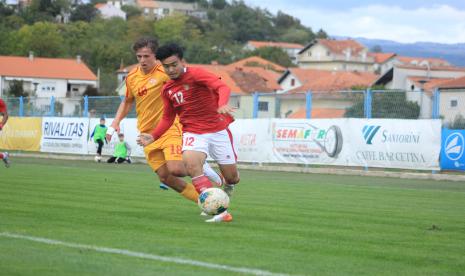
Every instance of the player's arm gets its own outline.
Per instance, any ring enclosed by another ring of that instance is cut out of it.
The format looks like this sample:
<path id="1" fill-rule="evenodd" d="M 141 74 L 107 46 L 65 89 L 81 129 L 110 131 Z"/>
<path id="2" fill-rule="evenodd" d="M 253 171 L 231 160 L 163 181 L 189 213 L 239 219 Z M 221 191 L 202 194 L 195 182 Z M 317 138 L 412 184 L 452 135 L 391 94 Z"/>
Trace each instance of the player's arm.
<path id="1" fill-rule="evenodd" d="M 107 131 L 106 138 L 107 141 L 110 141 L 113 134 L 120 131 L 120 123 L 127 115 L 131 110 L 133 106 L 134 102 L 134 97 L 132 97 L 132 95 L 129 90 L 127 81 L 126 80 L 127 92 L 126 90 L 126 95 L 122 102 L 120 104 L 116 113 L 115 117 Z"/>
<path id="2" fill-rule="evenodd" d="M 209 88 L 214 91 L 218 94 L 218 112 L 224 114 L 232 114 L 235 109 L 228 104 L 231 92 L 230 88 L 217 76 L 205 70 L 198 70 L 195 77 L 197 82 Z"/>
<path id="3" fill-rule="evenodd" d="M 0 129 L 1 131 L 7 122 L 9 117 L 8 114 L 7 110 L 5 108 L 4 112 L 0 113 L 1 114 L 3 115 L 2 121 L 0 123 Z"/>
<path id="4" fill-rule="evenodd" d="M 176 117 L 176 113 L 168 97 L 164 92 L 162 93 L 163 105 L 164 105 L 163 110 L 163 114 L 161 119 L 155 128 L 150 134 L 146 133 L 141 133 L 138 138 L 137 143 L 142 146 L 146 146 L 150 144 L 160 138 L 172 125 Z"/>

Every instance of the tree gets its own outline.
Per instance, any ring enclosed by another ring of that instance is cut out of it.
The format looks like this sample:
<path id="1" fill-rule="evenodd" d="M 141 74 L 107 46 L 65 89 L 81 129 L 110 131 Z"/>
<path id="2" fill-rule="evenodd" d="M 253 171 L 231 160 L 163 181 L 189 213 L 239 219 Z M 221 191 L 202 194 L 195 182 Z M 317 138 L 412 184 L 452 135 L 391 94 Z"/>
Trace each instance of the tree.
<path id="1" fill-rule="evenodd" d="M 320 29 L 315 35 L 316 38 L 323 39 L 327 39 L 329 37 L 327 33 L 322 29 Z"/>
<path id="2" fill-rule="evenodd" d="M 211 3 L 211 4 L 214 9 L 223 10 L 227 5 L 227 4 L 226 0 L 212 0 Z"/>
<path id="3" fill-rule="evenodd" d="M 159 39 L 160 43 L 175 42 L 175 43 L 184 44 L 185 41 L 192 41 L 197 40 L 201 37 L 199 29 L 194 25 L 188 23 L 188 17 L 181 15 L 176 15 L 172 16 L 169 16 L 155 22 L 154 26 L 154 30 L 155 36 Z"/>
<path id="4" fill-rule="evenodd" d="M 452 122 L 449 127 L 451 129 L 465 129 L 465 119 L 461 114 L 457 114 Z"/>
<path id="5" fill-rule="evenodd" d="M 379 45 L 374 45 L 370 50 L 370 52 L 377 53 L 382 53 L 383 51 L 381 46 Z"/>
<path id="6" fill-rule="evenodd" d="M 136 17 L 139 17 L 142 13 L 142 12 L 138 7 L 130 5 L 123 5 L 121 8 L 121 10 L 125 12 L 128 20 L 129 19 Z"/>
<path id="7" fill-rule="evenodd" d="M 258 56 L 278 64 L 285 67 L 292 67 L 293 65 L 292 61 L 289 56 L 283 49 L 276 47 L 263 47 L 255 50 L 249 53 L 248 56 Z"/>
<path id="8" fill-rule="evenodd" d="M 98 10 L 91 4 L 86 4 L 84 5 L 78 5 L 72 12 L 70 18 L 70 20 L 74 22 L 77 21 L 83 21 L 90 22 L 97 16 L 98 12 Z"/>
<path id="9" fill-rule="evenodd" d="M 64 41 L 57 24 L 46 22 L 38 22 L 31 26 L 25 24 L 14 36 L 16 47 L 14 54 L 21 55 L 26 55 L 32 50 L 36 56 L 45 57 L 58 57 L 64 55 Z"/>
<path id="10" fill-rule="evenodd" d="M 390 118 L 413 119 L 418 119 L 420 112 L 420 106 L 415 102 L 407 101 L 405 92 L 393 92 L 385 91 L 385 92 L 372 93 L 372 118 Z M 346 109 L 344 117 L 357 118 L 364 118 L 364 96 L 360 93 L 354 96 L 352 107 Z"/>
<path id="11" fill-rule="evenodd" d="M 9 84 L 7 91 L 6 89 L 6 94 L 10 97 L 27 97 L 28 95 L 29 94 L 25 91 L 24 90 L 23 86 L 24 82 L 21 80 L 12 80 Z"/>

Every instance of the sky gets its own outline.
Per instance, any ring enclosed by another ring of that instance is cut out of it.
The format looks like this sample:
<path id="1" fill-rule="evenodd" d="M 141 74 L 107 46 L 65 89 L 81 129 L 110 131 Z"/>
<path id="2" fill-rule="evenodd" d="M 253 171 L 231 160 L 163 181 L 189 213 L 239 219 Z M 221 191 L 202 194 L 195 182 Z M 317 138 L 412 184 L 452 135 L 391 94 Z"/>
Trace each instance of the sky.
<path id="1" fill-rule="evenodd" d="M 321 1 L 307 0 L 244 0 L 249 5 L 266 9 L 275 14 L 279 10 L 298 18 L 304 25 L 312 28 L 315 32 L 322 28 L 331 36 L 356 37 L 391 40 L 404 43 L 425 42 L 434 42 L 450 44 L 455 43 L 465 43 L 465 0 L 450 0 L 446 1 L 416 0 L 379 0 L 375 1 L 361 0 L 356 1 L 350 0 L 325 0 Z"/>

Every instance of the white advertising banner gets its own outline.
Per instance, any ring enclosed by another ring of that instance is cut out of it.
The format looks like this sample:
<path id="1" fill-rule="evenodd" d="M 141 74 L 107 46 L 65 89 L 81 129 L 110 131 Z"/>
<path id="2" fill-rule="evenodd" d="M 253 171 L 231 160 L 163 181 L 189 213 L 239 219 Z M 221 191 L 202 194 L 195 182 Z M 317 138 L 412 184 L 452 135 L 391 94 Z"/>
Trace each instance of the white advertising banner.
<path id="1" fill-rule="evenodd" d="M 231 126 L 239 161 L 273 163 L 319 164 L 328 165 L 359 166 L 418 169 L 439 169 L 439 162 L 441 124 L 439 120 L 355 119 L 317 119 L 313 120 L 279 119 L 256 119 L 254 120 L 236 120 Z"/>
<path id="2" fill-rule="evenodd" d="M 86 141 L 88 136 L 88 118 L 71 118 L 49 117 L 42 117 L 42 134 L 40 146 L 41 152 L 67 153 L 80 154 L 87 154 L 87 145 Z"/>
<path id="3" fill-rule="evenodd" d="M 120 124 L 120 132 L 125 135 L 124 140 L 130 145 L 131 149 L 131 156 L 138 157 L 144 157 L 143 147 L 137 145 L 136 140 L 139 133 L 137 129 L 137 119 L 123 119 Z M 97 150 L 97 145 L 91 136 L 95 128 L 100 122 L 100 118 L 91 118 L 89 124 L 89 138 L 87 142 L 88 150 L 88 154 L 95 155 Z M 115 145 L 119 140 L 118 136 L 115 132 L 110 142 L 104 144 L 102 151 L 102 155 L 111 156 L 113 155 Z M 106 119 L 105 124 L 108 128 L 111 124 L 113 120 L 112 118 L 110 119 Z"/>

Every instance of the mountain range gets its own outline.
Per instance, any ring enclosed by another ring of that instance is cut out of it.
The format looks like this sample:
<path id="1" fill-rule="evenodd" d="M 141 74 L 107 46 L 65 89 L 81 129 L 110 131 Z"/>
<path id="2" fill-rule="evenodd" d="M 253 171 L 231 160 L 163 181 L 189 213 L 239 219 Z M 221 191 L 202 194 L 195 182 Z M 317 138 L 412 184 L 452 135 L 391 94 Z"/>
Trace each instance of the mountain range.
<path id="1" fill-rule="evenodd" d="M 384 53 L 388 53 L 392 52 L 402 56 L 420 57 L 441 58 L 446 60 L 456 66 L 460 66 L 465 67 L 465 43 L 451 44 L 446 44 L 427 42 L 403 43 L 387 40 L 376 39 L 358 38 L 352 38 L 370 49 L 374 46 L 379 45 Z M 338 39 L 342 39 L 342 37 L 338 37 Z"/>

